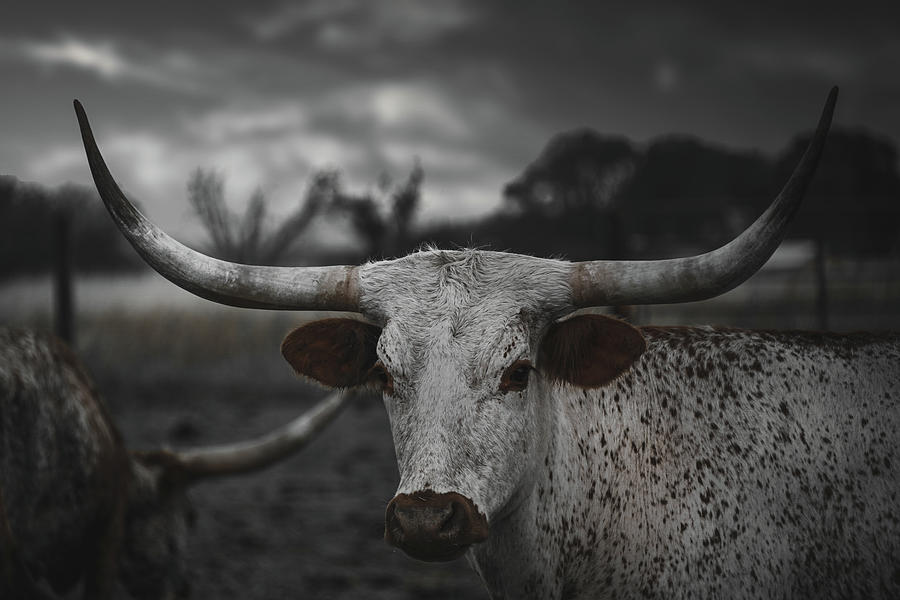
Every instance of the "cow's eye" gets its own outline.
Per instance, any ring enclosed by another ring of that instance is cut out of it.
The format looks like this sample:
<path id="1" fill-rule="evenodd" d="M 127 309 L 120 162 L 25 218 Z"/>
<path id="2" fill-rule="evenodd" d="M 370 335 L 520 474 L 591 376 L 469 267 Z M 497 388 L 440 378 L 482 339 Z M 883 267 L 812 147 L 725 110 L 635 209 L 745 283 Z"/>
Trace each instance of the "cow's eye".
<path id="1" fill-rule="evenodd" d="M 381 360 L 378 360 L 369 372 L 369 381 L 381 389 L 385 393 L 389 395 L 393 395 L 393 379 L 392 377 Z"/>
<path id="2" fill-rule="evenodd" d="M 530 374 L 533 369 L 531 362 L 527 360 L 518 360 L 512 364 L 506 369 L 501 378 L 500 391 L 504 392 L 513 391 L 522 391 L 527 387 Z"/>

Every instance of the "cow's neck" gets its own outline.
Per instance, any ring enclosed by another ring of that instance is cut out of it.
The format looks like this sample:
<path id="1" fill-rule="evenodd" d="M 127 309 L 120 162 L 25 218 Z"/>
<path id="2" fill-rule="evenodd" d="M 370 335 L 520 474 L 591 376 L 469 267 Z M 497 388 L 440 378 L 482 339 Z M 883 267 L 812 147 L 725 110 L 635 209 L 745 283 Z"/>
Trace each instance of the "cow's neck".
<path id="1" fill-rule="evenodd" d="M 644 462 L 649 448 L 632 447 L 630 441 L 643 436 L 638 431 L 649 426 L 641 421 L 640 402 L 635 401 L 634 379 L 623 378 L 600 390 L 584 391 L 569 387 L 562 393 L 547 394 L 556 399 L 556 408 L 551 414 L 546 445 L 536 465 L 528 496 L 501 520 L 492 523 L 489 540 L 473 549 L 470 559 L 494 598 L 562 598 L 589 597 L 595 591 L 623 584 L 622 560 L 640 562 L 639 551 L 648 532 L 637 525 L 646 518 L 636 496 L 630 502 L 620 494 L 636 487 L 621 480 L 621 461 Z"/>
<path id="2" fill-rule="evenodd" d="M 506 598 L 557 598 L 564 596 L 567 578 L 566 567 L 559 551 L 566 538 L 564 529 L 559 526 L 564 513 L 559 506 L 572 506 L 579 490 L 561 484 L 560 477 L 566 470 L 561 467 L 572 459 L 570 447 L 565 443 L 576 425 L 572 414 L 560 406 L 547 413 L 548 417 L 530 479 L 524 482 L 498 519 L 492 521 L 490 536 L 486 542 L 475 547 L 469 554 L 469 562 L 482 578 L 493 599 Z M 548 397 L 550 390 L 543 390 L 543 397 Z"/>

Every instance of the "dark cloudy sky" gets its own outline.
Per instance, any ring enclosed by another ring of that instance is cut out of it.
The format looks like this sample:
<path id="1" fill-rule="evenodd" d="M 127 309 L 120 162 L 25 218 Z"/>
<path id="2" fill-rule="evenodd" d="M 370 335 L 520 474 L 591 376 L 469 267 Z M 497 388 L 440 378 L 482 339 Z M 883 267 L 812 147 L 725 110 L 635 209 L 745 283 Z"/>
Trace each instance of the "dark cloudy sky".
<path id="1" fill-rule="evenodd" d="M 842 86 L 837 122 L 900 138 L 900 23 L 890 2 L 771 3 L 771 10 L 756 2 L 499 2 L 456 0 L 171 1 L 107 2 L 6 2 L 0 10 L 0 173 L 49 184 L 89 181 L 70 102 L 76 97 L 83 101 L 113 173 L 154 219 L 175 232 L 185 225 L 185 180 L 196 166 L 217 168 L 226 173 L 229 199 L 237 206 L 258 185 L 283 209 L 295 202 L 313 168 L 342 168 L 355 190 L 372 185 L 383 170 L 402 177 L 418 155 L 426 171 L 425 218 L 480 215 L 497 207 L 501 187 L 529 162 L 553 133 L 583 125 L 640 142 L 662 133 L 687 132 L 733 147 L 778 151 L 797 132 L 813 127 L 830 85 Z"/>

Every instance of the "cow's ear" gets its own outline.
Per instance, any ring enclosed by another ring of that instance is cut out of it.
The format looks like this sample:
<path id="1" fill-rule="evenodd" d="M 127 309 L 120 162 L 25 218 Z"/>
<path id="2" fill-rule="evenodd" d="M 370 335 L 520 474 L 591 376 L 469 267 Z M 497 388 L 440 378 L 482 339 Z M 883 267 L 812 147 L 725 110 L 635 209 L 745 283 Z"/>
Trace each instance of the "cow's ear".
<path id="1" fill-rule="evenodd" d="M 607 384 L 629 368 L 646 348 L 646 343 L 640 331 L 626 322 L 606 316 L 590 314 L 577 316 L 554 323 L 544 336 L 540 347 L 538 368 L 552 380 L 563 381 L 583 388 L 594 388 Z"/>
<path id="2" fill-rule="evenodd" d="M 366 383 L 368 374 L 377 360 L 376 345 L 381 331 L 379 327 L 353 319 L 336 318 L 311 322 L 292 331 L 284 340 L 281 346 L 282 355 L 298 374 L 311 378 L 326 386 L 334 388 L 350 388 Z"/>

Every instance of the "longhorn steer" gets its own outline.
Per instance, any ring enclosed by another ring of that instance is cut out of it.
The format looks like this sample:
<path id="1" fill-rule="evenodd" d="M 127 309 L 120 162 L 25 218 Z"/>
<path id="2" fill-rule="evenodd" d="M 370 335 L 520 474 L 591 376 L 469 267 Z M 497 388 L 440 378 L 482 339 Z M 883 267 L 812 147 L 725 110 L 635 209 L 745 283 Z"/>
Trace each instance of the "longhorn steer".
<path id="1" fill-rule="evenodd" d="M 900 340 L 897 336 L 773 333 L 703 328 L 637 328 L 600 315 L 575 313 L 576 309 L 604 305 L 690 301 L 715 296 L 741 283 L 763 264 L 779 244 L 818 162 L 836 100 L 836 88 L 830 95 L 814 138 L 790 180 L 768 210 L 731 244 L 701 256 L 654 262 L 594 261 L 575 263 L 484 251 L 423 251 L 395 260 L 354 266 L 298 268 L 260 267 L 223 263 L 189 250 L 147 221 L 123 196 L 105 166 L 80 105 L 75 104 L 95 182 L 116 223 L 142 256 L 164 276 L 194 293 L 220 303 L 257 308 L 346 310 L 363 314 L 369 323 L 339 318 L 315 322 L 295 330 L 283 343 L 283 354 L 298 372 L 338 389 L 373 383 L 383 389 L 401 477 L 397 495 L 387 507 L 385 539 L 417 559 L 446 560 L 466 554 L 494 598 L 709 597 L 747 598 L 880 596 L 900 598 L 900 433 Z"/>
<path id="2" fill-rule="evenodd" d="M 185 590 L 183 557 L 187 530 L 192 511 L 185 491 L 189 485 L 205 477 L 231 474 L 263 468 L 300 448 L 335 417 L 345 400 L 336 393 L 287 426 L 259 440 L 236 445 L 180 452 L 158 451 L 129 454 L 88 376 L 68 348 L 56 339 L 0 328 L 0 599 L 45 597 L 36 582 L 44 578 L 57 593 L 65 593 L 83 578 L 83 596 L 90 600 L 110 598 L 116 575 L 130 595 L 138 599 L 171 598 Z"/>

